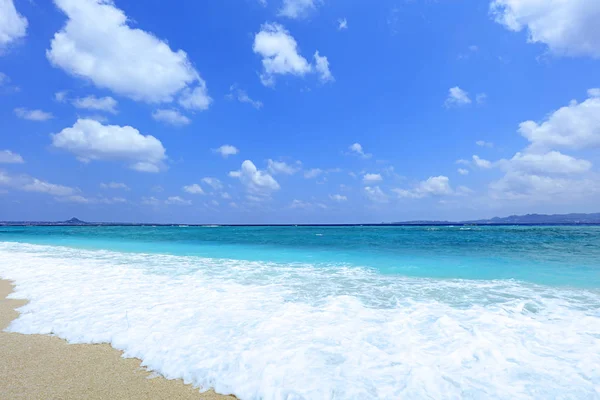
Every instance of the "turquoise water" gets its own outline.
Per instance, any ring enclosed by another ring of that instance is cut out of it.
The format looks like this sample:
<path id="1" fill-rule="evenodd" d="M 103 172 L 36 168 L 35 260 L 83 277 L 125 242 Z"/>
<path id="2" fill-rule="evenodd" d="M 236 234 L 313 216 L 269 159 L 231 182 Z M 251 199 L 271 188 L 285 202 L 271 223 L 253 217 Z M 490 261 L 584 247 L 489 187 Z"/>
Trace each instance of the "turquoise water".
<path id="1" fill-rule="evenodd" d="M 30 300 L 7 330 L 27 334 L 54 334 L 73 343 L 109 343 L 129 357 L 141 358 L 143 366 L 168 378 L 181 378 L 199 388 L 237 396 L 240 400 L 489 399 L 600 399 L 600 226 L 362 227 L 85 227 L 0 227 L 0 278 L 13 280 L 17 285 L 12 297 Z"/>
<path id="2" fill-rule="evenodd" d="M 595 288 L 600 287 L 600 226 L 495 226 L 473 227 L 355 227 L 0 227 L 0 241 L 12 241 L 93 249 L 106 249 L 125 252 L 154 253 L 288 263 L 311 263 L 317 265 L 340 265 L 368 267 L 380 273 L 420 277 L 476 279 L 514 279 L 541 284 Z"/>

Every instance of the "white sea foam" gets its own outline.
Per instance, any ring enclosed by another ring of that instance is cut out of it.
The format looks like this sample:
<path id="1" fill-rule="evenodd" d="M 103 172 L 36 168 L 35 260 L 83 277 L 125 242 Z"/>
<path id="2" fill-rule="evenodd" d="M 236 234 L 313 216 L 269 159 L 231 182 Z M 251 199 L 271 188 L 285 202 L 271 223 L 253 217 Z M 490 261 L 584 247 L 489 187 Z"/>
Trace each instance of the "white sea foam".
<path id="1" fill-rule="evenodd" d="M 7 330 L 23 333 L 55 334 L 73 343 L 109 343 L 129 357 L 139 357 L 148 368 L 170 378 L 180 378 L 201 388 L 213 387 L 220 393 L 233 393 L 241 399 L 454 399 L 458 398 L 497 399 L 600 399 L 600 292 L 543 287 L 508 281 L 437 280 L 383 276 L 368 269 L 277 264 L 192 257 L 119 253 L 0 242 L 0 276 L 18 283 L 13 297 L 31 300 Z"/>

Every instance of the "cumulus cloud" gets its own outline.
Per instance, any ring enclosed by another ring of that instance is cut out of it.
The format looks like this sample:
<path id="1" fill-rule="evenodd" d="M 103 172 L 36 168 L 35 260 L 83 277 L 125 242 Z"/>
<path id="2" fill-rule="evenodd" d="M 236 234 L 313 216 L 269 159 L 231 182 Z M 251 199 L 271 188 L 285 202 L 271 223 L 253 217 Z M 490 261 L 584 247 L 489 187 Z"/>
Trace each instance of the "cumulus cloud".
<path id="1" fill-rule="evenodd" d="M 383 181 L 383 179 L 381 175 L 380 174 L 368 173 L 363 175 L 363 183 L 366 184 L 372 184 L 374 183 Z"/>
<path id="2" fill-rule="evenodd" d="M 269 158 L 267 169 L 271 174 L 275 175 L 277 174 L 292 175 L 300 170 L 300 162 L 297 162 L 296 165 L 291 165 L 286 163 L 282 161 L 275 161 Z"/>
<path id="3" fill-rule="evenodd" d="M 330 71 L 327 57 L 320 55 L 317 50 L 314 55 L 315 61 L 315 66 L 311 65 L 299 52 L 298 45 L 293 36 L 282 25 L 275 23 L 267 23 L 262 25 L 261 30 L 255 36 L 253 46 L 253 51 L 262 57 L 262 61 L 263 71 L 260 76 L 262 83 L 266 86 L 275 86 L 275 75 L 292 75 L 301 77 L 316 71 L 319 75 L 322 82 L 333 81 L 333 77 Z"/>
<path id="4" fill-rule="evenodd" d="M 315 178 L 319 176 L 325 172 L 322 169 L 318 168 L 314 168 L 304 172 L 304 176 L 306 179 L 310 179 Z"/>
<path id="5" fill-rule="evenodd" d="M 347 196 L 339 194 L 332 194 L 334 195 L 329 195 L 329 198 L 334 201 L 337 202 L 343 202 L 347 201 Z"/>
<path id="6" fill-rule="evenodd" d="M 566 1 L 556 0 L 493 0 L 490 5 L 490 10 L 497 23 L 504 25 L 507 29 L 517 32 L 527 28 L 528 34 L 528 41 L 532 43 L 542 43 L 548 46 L 549 50 L 556 55 L 577 56 L 589 56 L 600 59 L 600 29 L 598 23 L 600 19 L 600 2 L 593 0 L 570 0 Z"/>
<path id="7" fill-rule="evenodd" d="M 124 198 L 120 197 L 114 197 L 110 198 L 104 197 L 87 197 L 80 195 L 75 195 L 71 196 L 59 197 L 55 199 L 61 202 L 66 202 L 82 204 L 118 204 L 125 203 L 128 201 Z"/>
<path id="8" fill-rule="evenodd" d="M 129 188 L 125 183 L 115 182 L 111 182 L 107 183 L 101 183 L 100 186 L 103 189 L 111 189 L 120 190 L 118 189 L 125 190 L 129 190 Z"/>
<path id="9" fill-rule="evenodd" d="M 280 189 L 278 182 L 268 173 L 265 171 L 258 170 L 256 166 L 249 160 L 245 160 L 242 164 L 240 170 L 229 172 L 229 177 L 238 178 L 251 194 L 267 196 L 271 193 Z"/>
<path id="10" fill-rule="evenodd" d="M 388 196 L 383 192 L 379 186 L 369 187 L 371 186 L 365 186 L 364 189 L 365 194 L 370 201 L 377 203 L 387 203 L 388 201 Z"/>
<path id="11" fill-rule="evenodd" d="M 184 186 L 183 189 L 186 192 L 192 194 L 205 194 L 205 193 L 201 186 L 197 184 L 192 184 L 190 185 Z"/>
<path id="12" fill-rule="evenodd" d="M 10 164 L 20 164 L 24 163 L 22 156 L 9 150 L 0 150 L 0 165 L 1 163 Z"/>
<path id="13" fill-rule="evenodd" d="M 501 160 L 499 164 L 504 170 L 530 174 L 580 174 L 588 171 L 592 168 L 592 163 L 586 160 L 575 158 L 561 153 L 557 151 L 552 151 L 545 153 L 523 153 L 519 152 L 515 154 L 511 160 Z"/>
<path id="14" fill-rule="evenodd" d="M 476 145 L 482 147 L 486 147 L 490 148 L 494 147 L 494 144 L 491 142 L 487 142 L 483 140 L 478 140 L 476 143 Z"/>
<path id="15" fill-rule="evenodd" d="M 282 25 L 274 23 L 268 23 L 263 25 L 260 32 L 255 35 L 253 47 L 253 51 L 262 57 L 262 63 L 264 72 L 261 75 L 261 80 L 265 85 L 269 86 L 274 84 L 274 76 L 278 74 L 282 75 L 289 74 L 299 76 L 303 76 L 313 69 L 306 59 L 299 54 L 297 42 L 291 35 Z"/>
<path id="16" fill-rule="evenodd" d="M 491 164 L 493 163 L 488 160 L 483 159 L 476 155 L 474 155 L 472 156 L 473 162 L 477 167 L 484 169 L 488 169 L 492 167 L 493 165 Z"/>
<path id="17" fill-rule="evenodd" d="M 439 176 L 435 177 L 431 177 L 424 181 L 419 182 L 413 189 L 392 189 L 400 198 L 413 198 L 418 199 L 433 196 L 441 196 L 454 194 L 449 182 L 449 178 L 445 176 Z"/>
<path id="18" fill-rule="evenodd" d="M 318 0 L 283 0 L 283 4 L 278 14 L 281 16 L 290 18 L 295 19 L 303 18 L 309 15 L 310 12 L 316 9 L 316 4 Z"/>
<path id="19" fill-rule="evenodd" d="M 355 154 L 360 156 L 363 158 L 369 158 L 373 155 L 365 152 L 362 145 L 359 143 L 355 143 L 349 146 L 349 148 L 351 154 Z"/>
<path id="20" fill-rule="evenodd" d="M 78 119 L 73 126 L 64 129 L 59 133 L 51 135 L 53 146 L 70 152 L 83 162 L 88 162 L 96 160 L 114 160 L 128 162 L 132 169 L 143 172 L 158 172 L 163 166 L 163 162 L 166 157 L 165 149 L 160 141 L 153 136 L 141 134 L 138 130 L 130 126 L 104 125 L 97 121 L 89 119 Z"/>
<path id="21" fill-rule="evenodd" d="M 13 0 L 2 0 L 0 3 L 0 55 L 3 48 L 6 48 L 10 44 L 16 40 L 25 37 L 28 24 L 27 19 L 16 11 Z"/>
<path id="22" fill-rule="evenodd" d="M 235 155 L 239 153 L 239 151 L 236 147 L 231 145 L 225 144 L 216 149 L 213 149 L 213 152 L 220 154 L 223 158 L 227 158 L 228 156 Z"/>
<path id="23" fill-rule="evenodd" d="M 90 81 L 98 87 L 108 89 L 118 94 L 137 100 L 151 103 L 170 102 L 180 94 L 179 101 L 184 107 L 203 110 L 207 108 L 211 101 L 207 93 L 206 84 L 192 65 L 186 53 L 181 50 L 173 51 L 166 42 L 143 30 L 129 27 L 130 19 L 110 1 L 100 0 L 55 0 L 55 4 L 68 18 L 64 27 L 53 36 L 50 49 L 45 53 L 53 66 L 60 68 L 70 74 Z"/>
<path id="24" fill-rule="evenodd" d="M 188 206 L 192 204 L 192 202 L 193 201 L 184 199 L 178 196 L 173 196 L 166 198 L 168 199 L 164 201 L 166 205 L 171 205 Z"/>
<path id="25" fill-rule="evenodd" d="M 341 18 L 339 19 L 338 20 L 338 30 L 344 30 L 348 29 L 348 23 L 346 18 Z"/>
<path id="26" fill-rule="evenodd" d="M 531 142 L 531 148 L 546 148 L 559 147 L 577 149 L 600 147 L 600 91 L 591 88 L 588 92 L 589 98 L 581 103 L 572 100 L 570 104 L 559 109 L 548 115 L 545 120 L 539 123 L 531 120 L 523 122 L 519 125 L 519 133 Z"/>
<path id="27" fill-rule="evenodd" d="M 600 181 L 597 177 L 570 178 L 550 176 L 538 174 L 533 174 L 517 171 L 509 171 L 500 179 L 489 184 L 490 197 L 494 199 L 507 200 L 524 200 L 536 203 L 564 201 L 570 202 L 580 199 L 589 199 L 593 196 L 597 196 L 600 192 Z"/>
<path id="28" fill-rule="evenodd" d="M 47 112 L 37 109 L 32 110 L 21 107 L 14 110 L 15 114 L 20 118 L 33 121 L 37 121 L 42 122 L 54 118 L 53 113 Z"/>
<path id="29" fill-rule="evenodd" d="M 92 95 L 81 98 L 77 98 L 72 100 L 72 104 L 77 108 L 98 111 L 103 111 L 115 114 L 117 113 L 117 101 L 113 98 L 109 96 L 99 98 L 93 95 Z M 54 95 L 56 99 L 58 93 Z"/>
<path id="30" fill-rule="evenodd" d="M 460 174 L 463 175 L 467 175 L 469 174 L 469 170 L 461 168 L 460 168 L 456 171 Z"/>
<path id="31" fill-rule="evenodd" d="M 157 109 L 152 113 L 152 117 L 154 120 L 178 127 L 188 125 L 191 121 L 189 118 L 183 115 L 179 111 L 172 109 Z"/>
<path id="32" fill-rule="evenodd" d="M 204 177 L 202 180 L 202 182 L 208 185 L 215 190 L 219 190 L 223 188 L 223 185 L 219 179 L 211 177 Z"/>
<path id="33" fill-rule="evenodd" d="M 293 209 L 301 209 L 308 210 L 318 208 L 322 209 L 326 209 L 328 207 L 324 204 L 320 203 L 315 203 L 307 202 L 295 199 L 291 202 L 291 203 L 289 207 Z"/>
<path id="34" fill-rule="evenodd" d="M 42 193 L 57 196 L 69 196 L 79 194 L 79 189 L 52 183 L 33 177 L 26 175 L 11 175 L 4 171 L 0 170 L 0 186 L 5 186 L 24 191 Z"/>
<path id="35" fill-rule="evenodd" d="M 233 100 L 237 100 L 242 103 L 250 104 L 253 107 L 258 110 L 262 108 L 263 104 L 261 101 L 250 98 L 246 91 L 239 89 L 235 84 L 230 87 L 230 92 L 227 96 L 228 99 Z"/>
<path id="36" fill-rule="evenodd" d="M 149 197 L 142 197 L 141 202 L 142 205 L 157 207 L 161 204 L 160 200 L 155 197 L 151 196 Z"/>
<path id="37" fill-rule="evenodd" d="M 325 56 L 320 56 L 319 51 L 314 52 L 315 65 L 315 69 L 319 74 L 319 79 L 324 83 L 331 82 L 335 80 L 330 70 L 328 58 Z"/>
<path id="38" fill-rule="evenodd" d="M 472 103 L 472 101 L 469 97 L 468 93 L 459 87 L 457 86 L 449 89 L 449 93 L 447 98 L 444 104 L 446 108 L 456 107 L 466 105 Z"/>

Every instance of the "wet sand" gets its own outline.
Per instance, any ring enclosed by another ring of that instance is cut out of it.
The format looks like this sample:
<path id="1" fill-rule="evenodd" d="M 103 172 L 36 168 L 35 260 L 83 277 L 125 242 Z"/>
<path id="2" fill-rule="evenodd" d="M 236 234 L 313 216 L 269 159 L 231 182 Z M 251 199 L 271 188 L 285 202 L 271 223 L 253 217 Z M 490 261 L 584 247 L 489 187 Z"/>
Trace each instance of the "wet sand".
<path id="1" fill-rule="evenodd" d="M 235 399 L 234 397 L 218 395 L 211 391 L 202 394 L 196 389 L 180 380 L 168 380 L 162 377 L 152 378 L 152 374 L 140 367 L 140 361 L 136 359 L 123 359 L 119 351 L 106 344 L 69 344 L 65 341 L 56 337 L 43 335 L 26 335 L 2 332 L 19 313 L 14 309 L 26 304 L 24 300 L 5 299 L 7 295 L 12 292 L 12 285 L 9 281 L 0 280 L 0 398 L 5 399 L 135 399 L 185 399 L 214 400 Z"/>

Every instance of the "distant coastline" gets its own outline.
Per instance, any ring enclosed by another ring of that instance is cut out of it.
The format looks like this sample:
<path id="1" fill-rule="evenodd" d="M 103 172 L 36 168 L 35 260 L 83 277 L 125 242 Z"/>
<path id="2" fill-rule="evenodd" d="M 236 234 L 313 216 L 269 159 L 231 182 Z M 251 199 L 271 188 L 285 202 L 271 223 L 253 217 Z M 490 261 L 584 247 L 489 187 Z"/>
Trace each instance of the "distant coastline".
<path id="1" fill-rule="evenodd" d="M 528 225 L 533 226 L 540 225 L 600 225 L 600 213 L 571 213 L 569 214 L 537 214 L 513 215 L 506 217 L 494 217 L 490 219 L 486 219 L 459 221 L 446 221 L 424 220 L 372 223 L 336 224 L 292 224 L 288 223 L 274 224 L 191 224 L 169 223 L 138 223 L 116 222 L 89 222 L 74 218 L 63 221 L 0 221 L 0 226 L 160 226 L 175 227 L 179 226 L 194 227 L 205 227 L 232 226 L 236 227 L 251 226 L 263 227 L 268 226 L 362 226 L 471 226 L 485 226 L 494 225 L 498 226 L 515 225 Z"/>

